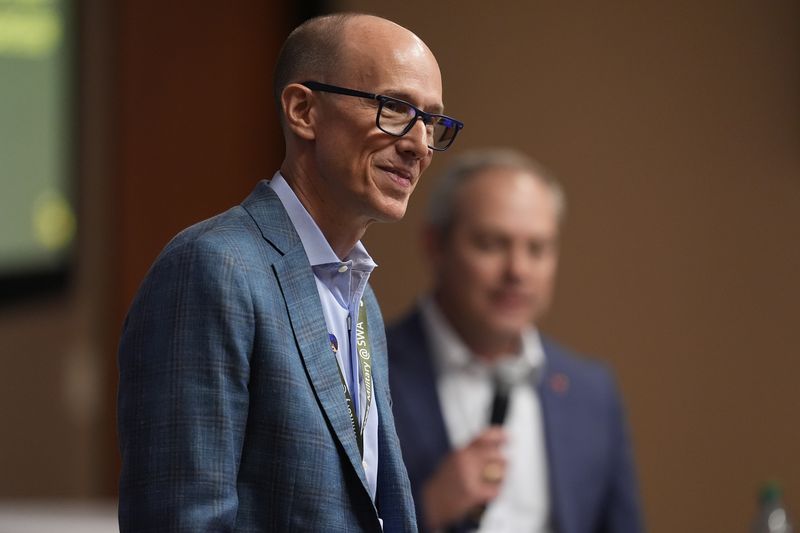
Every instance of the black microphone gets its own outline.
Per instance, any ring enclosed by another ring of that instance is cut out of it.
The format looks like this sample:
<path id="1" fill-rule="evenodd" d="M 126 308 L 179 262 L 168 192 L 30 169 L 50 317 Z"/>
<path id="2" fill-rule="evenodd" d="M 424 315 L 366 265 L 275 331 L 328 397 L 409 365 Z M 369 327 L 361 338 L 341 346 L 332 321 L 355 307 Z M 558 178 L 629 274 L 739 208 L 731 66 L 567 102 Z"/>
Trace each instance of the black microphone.
<path id="1" fill-rule="evenodd" d="M 511 388 L 510 380 L 506 379 L 501 371 L 495 377 L 494 390 L 494 394 L 492 402 L 490 415 L 489 424 L 493 426 L 498 425 L 503 425 L 507 412 L 509 404 L 509 399 Z"/>
<path id="2" fill-rule="evenodd" d="M 513 366 L 500 364 L 496 367 L 493 381 L 494 385 L 494 392 L 489 419 L 489 426 L 499 426 L 503 425 L 507 414 L 510 401 L 510 393 L 513 385 L 519 378 Z M 476 530 L 480 527 L 480 523 L 488 505 L 482 505 L 472 511 L 467 519 L 466 524 L 468 529 Z"/>

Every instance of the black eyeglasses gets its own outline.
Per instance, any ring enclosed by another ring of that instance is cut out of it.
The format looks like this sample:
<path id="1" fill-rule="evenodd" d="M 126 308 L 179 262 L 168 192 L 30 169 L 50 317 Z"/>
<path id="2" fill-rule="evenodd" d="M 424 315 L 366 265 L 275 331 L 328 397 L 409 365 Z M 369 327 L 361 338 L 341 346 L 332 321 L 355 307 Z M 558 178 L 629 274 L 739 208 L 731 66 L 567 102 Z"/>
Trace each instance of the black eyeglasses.
<path id="1" fill-rule="evenodd" d="M 408 133 L 413 127 L 418 119 L 422 120 L 426 127 L 428 148 L 438 151 L 443 151 L 450 147 L 459 131 L 464 127 L 463 123 L 453 118 L 444 115 L 427 113 L 407 102 L 393 97 L 365 92 L 312 81 L 306 81 L 301 84 L 314 91 L 326 92 L 374 100 L 378 102 L 376 125 L 382 131 L 392 136 L 401 137 Z"/>

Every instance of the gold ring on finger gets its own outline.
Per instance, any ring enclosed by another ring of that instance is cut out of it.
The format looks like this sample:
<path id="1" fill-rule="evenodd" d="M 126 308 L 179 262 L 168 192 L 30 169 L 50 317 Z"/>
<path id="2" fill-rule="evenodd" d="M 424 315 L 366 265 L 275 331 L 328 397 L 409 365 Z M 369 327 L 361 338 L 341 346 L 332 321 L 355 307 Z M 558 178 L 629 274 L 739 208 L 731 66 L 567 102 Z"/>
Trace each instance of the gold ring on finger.
<path id="1" fill-rule="evenodd" d="M 484 481 L 488 483 L 497 483 L 501 481 L 503 475 L 503 471 L 502 467 L 499 463 L 495 462 L 488 462 L 483 468 L 481 474 Z"/>

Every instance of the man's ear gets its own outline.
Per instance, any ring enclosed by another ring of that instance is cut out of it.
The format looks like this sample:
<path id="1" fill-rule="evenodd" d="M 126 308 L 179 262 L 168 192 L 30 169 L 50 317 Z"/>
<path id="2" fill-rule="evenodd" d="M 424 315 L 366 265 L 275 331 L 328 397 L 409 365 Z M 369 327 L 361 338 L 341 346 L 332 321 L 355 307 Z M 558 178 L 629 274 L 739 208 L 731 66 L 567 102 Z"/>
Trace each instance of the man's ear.
<path id="1" fill-rule="evenodd" d="M 312 112 L 313 92 L 309 89 L 297 83 L 293 83 L 286 86 L 281 93 L 281 102 L 287 127 L 296 135 L 301 138 L 307 140 L 313 140 L 315 137 L 315 132 L 313 116 Z"/>

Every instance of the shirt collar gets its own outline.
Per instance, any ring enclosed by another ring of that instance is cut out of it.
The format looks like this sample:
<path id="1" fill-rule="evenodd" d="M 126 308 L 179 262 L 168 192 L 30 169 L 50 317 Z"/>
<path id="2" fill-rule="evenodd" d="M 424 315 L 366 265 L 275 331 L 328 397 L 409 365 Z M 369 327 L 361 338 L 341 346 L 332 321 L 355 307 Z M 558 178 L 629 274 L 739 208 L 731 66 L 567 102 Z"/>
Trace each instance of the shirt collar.
<path id="1" fill-rule="evenodd" d="M 426 331 L 433 353 L 434 363 L 440 374 L 451 372 L 474 372 L 489 375 L 493 370 L 491 365 L 485 363 L 473 354 L 453 328 L 431 296 L 422 299 L 419 305 Z M 528 327 L 522 333 L 520 351 L 503 359 L 503 366 L 514 368 L 514 373 L 521 375 L 532 375 L 537 382 L 543 374 L 545 359 L 544 351 L 539 333 L 534 327 Z"/>

